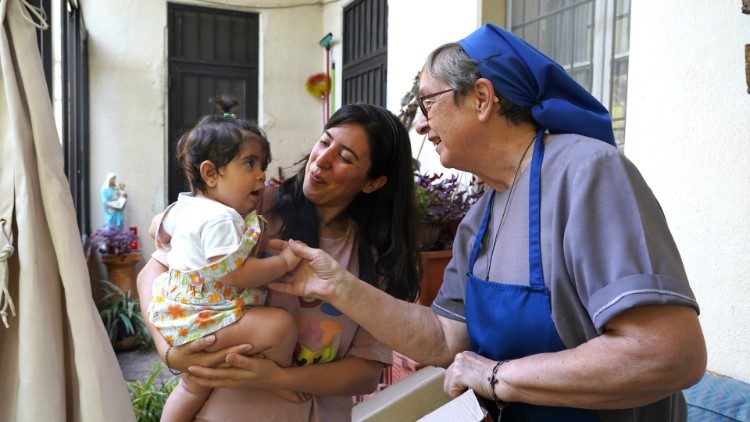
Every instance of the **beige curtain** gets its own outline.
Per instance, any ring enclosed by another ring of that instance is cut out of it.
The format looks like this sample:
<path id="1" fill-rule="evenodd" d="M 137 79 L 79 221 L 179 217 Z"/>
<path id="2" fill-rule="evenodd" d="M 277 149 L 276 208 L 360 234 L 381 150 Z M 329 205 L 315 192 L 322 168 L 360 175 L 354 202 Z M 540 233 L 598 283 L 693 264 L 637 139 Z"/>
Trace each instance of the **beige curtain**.
<path id="1" fill-rule="evenodd" d="M 0 215 L 0 227 L 4 232 L 0 237 L 0 314 L 7 322 L 8 329 L 0 320 L 0 421 L 132 421 L 134 416 L 123 377 L 92 299 L 88 273 L 79 238 L 69 186 L 63 171 L 62 151 L 54 125 L 52 109 L 46 86 L 28 4 L 23 0 L 0 0 L 0 20 L 3 26 L 0 41 Z"/>

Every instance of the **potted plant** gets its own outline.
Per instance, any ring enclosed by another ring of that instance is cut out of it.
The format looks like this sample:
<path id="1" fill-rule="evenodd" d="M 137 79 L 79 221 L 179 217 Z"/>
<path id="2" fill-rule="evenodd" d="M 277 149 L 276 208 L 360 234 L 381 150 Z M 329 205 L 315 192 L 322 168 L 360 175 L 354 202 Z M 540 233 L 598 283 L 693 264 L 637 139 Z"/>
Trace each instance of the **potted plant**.
<path id="1" fill-rule="evenodd" d="M 127 383 L 127 387 L 136 416 L 136 419 L 141 422 L 157 422 L 160 420 L 164 405 L 169 395 L 178 383 L 179 377 L 171 377 L 163 378 L 161 375 L 165 366 L 161 362 L 157 361 L 152 366 L 151 371 L 144 383 L 139 379 L 134 380 Z"/>
<path id="2" fill-rule="evenodd" d="M 129 291 L 123 291 L 115 284 L 105 280 L 99 281 L 106 294 L 99 300 L 99 312 L 103 322 L 110 341 L 116 351 L 129 350 L 136 347 L 147 349 L 151 347 L 152 341 L 141 312 L 139 301 L 131 297 Z"/>
<path id="3" fill-rule="evenodd" d="M 425 174 L 415 173 L 416 195 L 417 205 L 421 220 L 421 224 L 417 234 L 417 243 L 420 248 L 428 250 L 437 250 L 445 248 L 441 240 L 441 234 L 450 242 L 455 234 L 455 229 L 468 210 L 481 196 L 483 192 L 483 184 L 473 177 L 468 185 L 462 184 L 457 174 L 444 178 L 442 173 Z"/>
<path id="4" fill-rule="evenodd" d="M 106 255 L 115 255 L 113 256 L 128 254 L 137 248 L 137 237 L 133 230 L 122 227 L 114 226 L 106 226 L 95 231 L 91 237 L 91 241 L 92 245 L 96 246 L 99 252 Z"/>
<path id="5" fill-rule="evenodd" d="M 135 284 L 135 264 L 141 260 L 140 252 L 137 251 L 137 236 L 133 230 L 115 226 L 108 226 L 97 230 L 91 237 L 91 243 L 101 254 L 101 260 L 106 266 L 109 280 L 116 284 L 123 291 L 136 292 L 133 296 L 137 298 L 137 290 L 134 288 Z"/>

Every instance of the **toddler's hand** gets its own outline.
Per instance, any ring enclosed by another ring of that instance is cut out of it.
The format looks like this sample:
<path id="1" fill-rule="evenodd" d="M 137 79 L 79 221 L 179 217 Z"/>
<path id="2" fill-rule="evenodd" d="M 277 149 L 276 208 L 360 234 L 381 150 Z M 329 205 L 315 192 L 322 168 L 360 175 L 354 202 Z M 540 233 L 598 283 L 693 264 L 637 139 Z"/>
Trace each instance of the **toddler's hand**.
<path id="1" fill-rule="evenodd" d="M 294 254 L 289 246 L 286 246 L 279 255 L 286 263 L 287 271 L 288 272 L 292 271 L 298 265 L 301 260 L 302 259 Z"/>

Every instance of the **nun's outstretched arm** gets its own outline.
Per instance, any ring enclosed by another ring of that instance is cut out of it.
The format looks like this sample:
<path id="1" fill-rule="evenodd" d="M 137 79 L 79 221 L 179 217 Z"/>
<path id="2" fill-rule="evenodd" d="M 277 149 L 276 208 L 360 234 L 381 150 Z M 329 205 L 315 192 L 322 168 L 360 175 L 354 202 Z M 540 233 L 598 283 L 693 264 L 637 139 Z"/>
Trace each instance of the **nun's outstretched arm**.
<path id="1" fill-rule="evenodd" d="M 290 246 L 295 253 L 303 259 L 301 264 L 284 281 L 272 283 L 268 287 L 282 292 L 300 296 L 315 297 L 330 303 L 370 333 L 375 338 L 392 349 L 421 363 L 439 366 L 446 366 L 450 364 L 457 353 L 467 349 L 468 345 L 468 336 L 465 323 L 438 316 L 428 307 L 394 298 L 383 291 L 359 279 L 344 269 L 332 258 L 321 250 L 308 247 L 299 242 L 291 241 Z"/>

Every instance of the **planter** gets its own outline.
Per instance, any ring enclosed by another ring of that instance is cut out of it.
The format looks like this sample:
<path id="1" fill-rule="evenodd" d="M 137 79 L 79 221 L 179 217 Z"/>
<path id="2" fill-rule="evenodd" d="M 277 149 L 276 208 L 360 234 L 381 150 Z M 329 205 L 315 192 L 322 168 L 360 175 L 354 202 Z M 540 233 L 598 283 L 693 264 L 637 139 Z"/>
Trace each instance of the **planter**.
<path id="1" fill-rule="evenodd" d="M 135 269 L 135 264 L 141 261 L 141 253 L 136 251 L 127 254 L 117 255 L 102 255 L 101 260 L 107 267 L 108 279 L 119 287 L 123 292 L 127 291 L 131 292 L 131 297 L 137 298 L 136 278 Z"/>
<path id="2" fill-rule="evenodd" d="M 452 250 L 441 250 L 439 251 L 430 251 L 420 252 L 420 258 L 422 269 L 422 274 L 420 282 L 420 295 L 415 302 L 425 306 L 430 306 L 437 294 L 442 284 L 445 269 L 452 256 Z"/>
<path id="3" fill-rule="evenodd" d="M 118 352 L 131 350 L 137 347 L 138 343 L 138 337 L 135 335 L 127 335 L 118 333 L 118 338 L 113 344 L 113 349 Z M 123 325 L 120 329 L 124 334 L 125 329 Z"/>
<path id="4" fill-rule="evenodd" d="M 421 250 L 431 250 L 438 245 L 441 235 L 445 227 L 445 223 L 432 223 L 422 222 L 417 226 L 416 239 L 417 247 Z M 442 245 L 439 245 L 439 249 L 442 249 Z"/>

